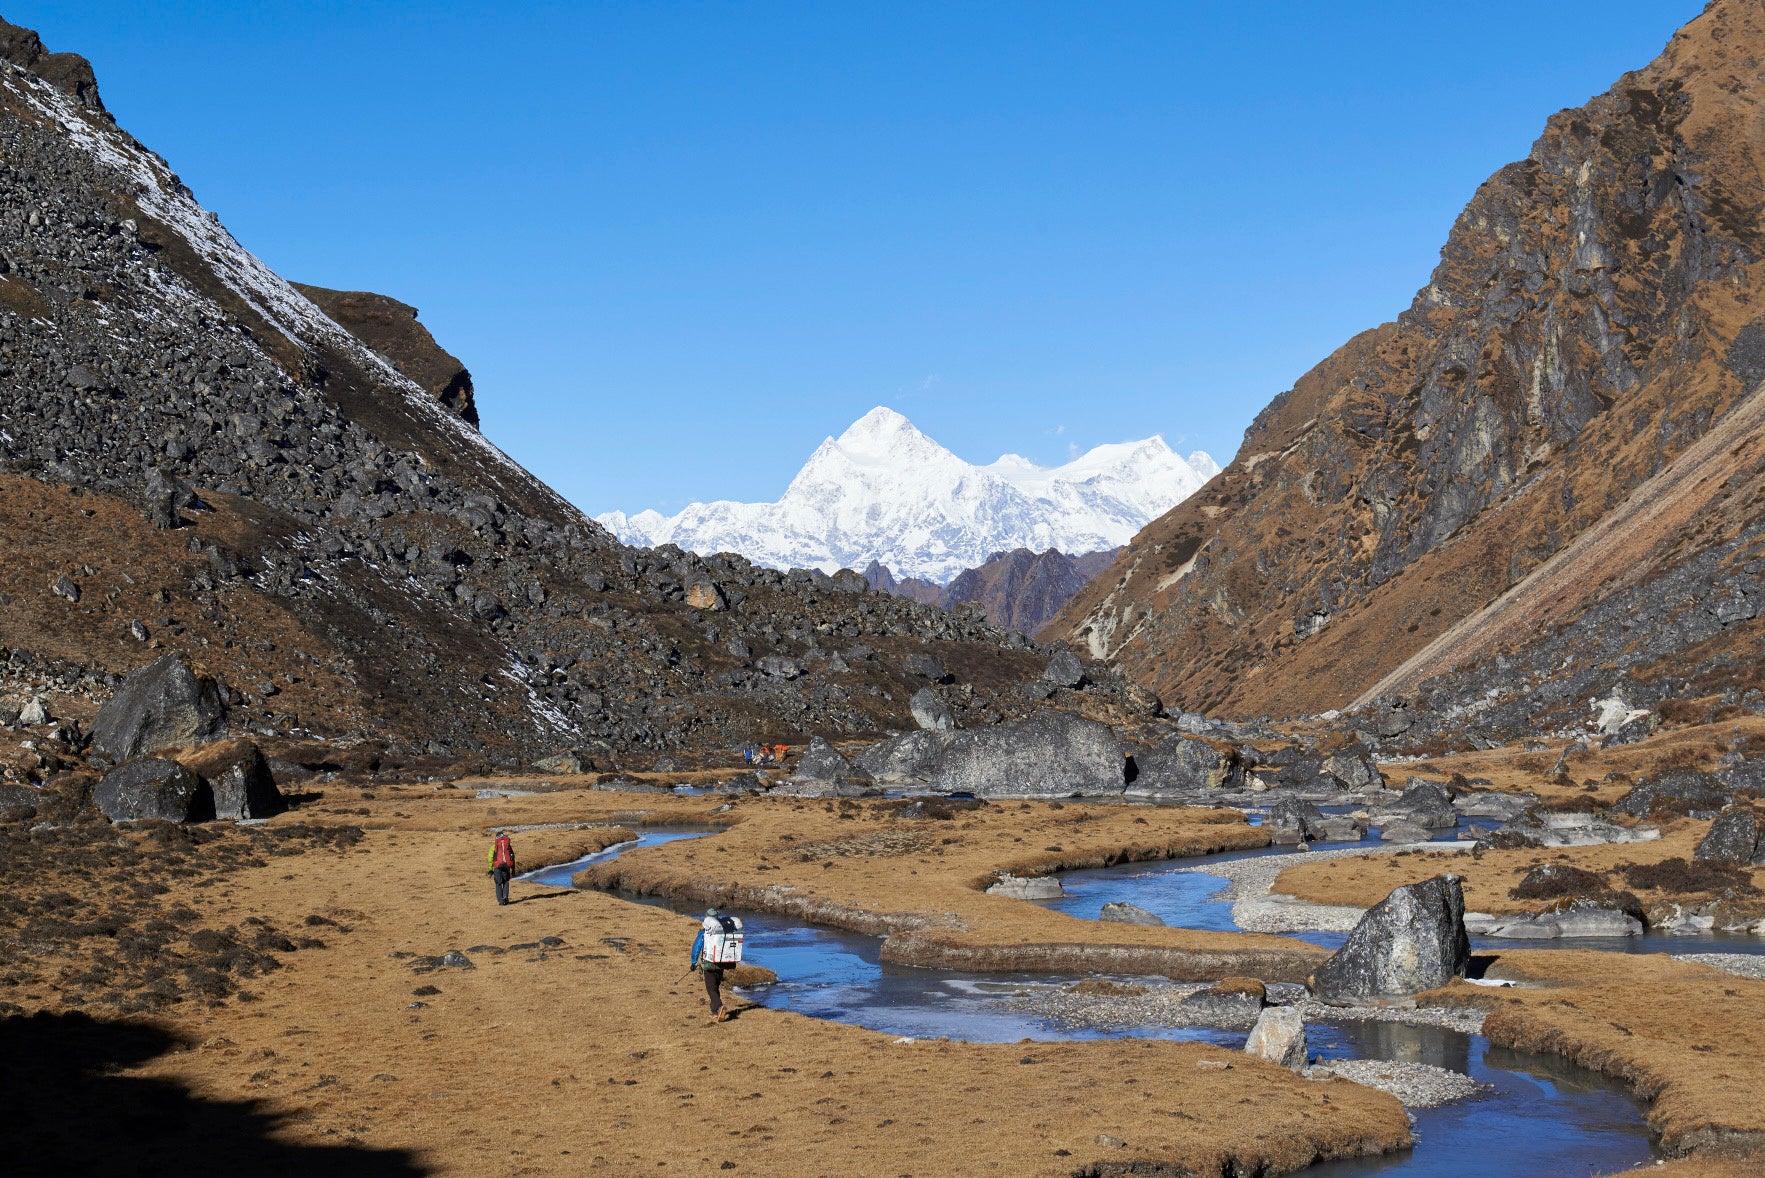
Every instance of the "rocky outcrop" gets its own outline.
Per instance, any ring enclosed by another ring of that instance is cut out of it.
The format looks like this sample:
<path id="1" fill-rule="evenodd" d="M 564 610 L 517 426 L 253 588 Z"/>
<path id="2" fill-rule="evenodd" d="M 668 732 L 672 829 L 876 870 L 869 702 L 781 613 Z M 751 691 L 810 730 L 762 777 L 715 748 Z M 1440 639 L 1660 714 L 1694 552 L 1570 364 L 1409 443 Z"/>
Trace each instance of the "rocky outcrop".
<path id="1" fill-rule="evenodd" d="M 225 730 L 226 709 L 214 680 L 197 677 L 179 655 L 167 655 L 131 674 L 97 714 L 92 733 L 92 748 L 118 761 L 170 747 L 193 745 L 211 740 Z"/>
<path id="2" fill-rule="evenodd" d="M 389 297 L 368 292 L 334 290 L 305 284 L 290 284 L 346 330 L 374 350 L 474 428 L 480 425 L 470 373 L 463 364 L 439 345 L 418 318 L 418 309 Z"/>
<path id="3" fill-rule="evenodd" d="M 1696 848 L 1695 859 L 1748 864 L 1753 862 L 1760 843 L 1760 826 L 1757 813 L 1748 806 L 1732 806 L 1720 813 Z"/>
<path id="4" fill-rule="evenodd" d="M 857 796 L 870 791 L 874 783 L 868 773 L 852 764 L 848 759 L 821 737 L 814 737 L 790 776 L 777 792 L 802 796 Z"/>
<path id="5" fill-rule="evenodd" d="M 1464 922 L 1464 902 L 1461 884 L 1455 876 L 1443 875 L 1398 888 L 1364 915 L 1342 947 L 1314 975 L 1310 989 L 1321 1002 L 1340 1004 L 1401 1001 L 1463 975 L 1469 960 L 1469 942 Z"/>
<path id="6" fill-rule="evenodd" d="M 1765 53 L 1765 12 L 1745 0 L 1715 0 L 1651 63 L 1583 106 L 1551 116 L 1529 155 L 1486 180 L 1454 226 L 1431 280 L 1397 321 L 1353 338 L 1259 414 L 1233 463 L 1198 494 L 1140 532 L 1110 570 L 1082 590 L 1047 632 L 1109 657 L 1166 700 L 1213 712 L 1291 715 L 1374 703 L 1411 702 L 1408 741 L 1467 731 L 1493 739 L 1549 724 L 1585 725 L 1589 705 L 1625 682 L 1630 705 L 1646 709 L 1665 695 L 1746 690 L 1736 666 L 1753 658 L 1765 633 L 1765 539 L 1756 514 L 1765 480 L 1765 401 L 1754 395 L 1765 375 L 1765 326 L 1748 293 L 1765 279 L 1765 227 L 1747 212 L 1765 202 L 1764 116 L 1742 95 Z"/>
<path id="7" fill-rule="evenodd" d="M 49 53 L 36 32 L 0 20 L 0 58 L 31 72 L 65 93 L 85 108 L 99 115 L 106 114 L 91 65 L 86 59 L 78 54 L 66 52 Z"/>
<path id="8" fill-rule="evenodd" d="M 855 760 L 856 766 L 883 785 L 923 784 L 931 780 L 940 757 L 954 738 L 954 733 L 940 730 L 918 730 L 893 737 L 870 746 L 859 753 Z"/>
<path id="9" fill-rule="evenodd" d="M 873 560 L 862 575 L 876 589 L 949 609 L 969 602 L 981 608 L 992 624 L 1031 636 L 1041 630 L 1085 584 L 1110 566 L 1119 548 L 1072 557 L 1053 548 L 1039 553 L 1020 548 L 993 554 L 984 564 L 962 571 L 945 586 L 917 578 L 897 580 L 889 569 Z"/>
<path id="10" fill-rule="evenodd" d="M 1282 846 L 1323 839 L 1326 834 L 1327 816 L 1313 804 L 1291 797 L 1282 797 L 1272 805 L 1264 824 L 1269 831 L 1273 842 Z"/>
<path id="11" fill-rule="evenodd" d="M 940 792 L 970 792 L 978 797 L 1047 798 L 1120 795 L 1124 787 L 1124 760 L 1118 740 L 1107 726 L 1057 710 L 1047 709 L 1018 724 L 958 733 L 938 761 L 931 781 Z"/>

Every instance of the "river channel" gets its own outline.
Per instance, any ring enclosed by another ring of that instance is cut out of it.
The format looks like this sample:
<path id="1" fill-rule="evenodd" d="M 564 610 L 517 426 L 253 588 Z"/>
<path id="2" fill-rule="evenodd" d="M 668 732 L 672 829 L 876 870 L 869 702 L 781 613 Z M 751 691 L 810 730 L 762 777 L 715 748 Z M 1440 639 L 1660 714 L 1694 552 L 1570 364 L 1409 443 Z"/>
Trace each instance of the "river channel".
<path id="1" fill-rule="evenodd" d="M 1412 1150 L 1376 1159 L 1322 1165 L 1304 1171 L 1308 1178 L 1374 1175 L 1409 1178 L 1553 1178 L 1613 1173 L 1653 1159 L 1643 1106 L 1616 1082 L 1553 1058 L 1492 1047 L 1484 1037 L 1441 1027 L 1324 1019 L 1306 1024 L 1311 1053 L 1320 1059 L 1376 1059 L 1430 1064 L 1468 1075 L 1490 1091 L 1439 1108 L 1414 1110 L 1416 1145 Z M 1227 1049 L 1241 1049 L 1245 1032 L 1162 1025 L 1100 1029 L 1069 1026 L 1011 1008 L 1012 999 L 1081 979 L 1030 975 L 971 974 L 882 964 L 879 938 L 791 922 L 769 914 L 741 912 L 746 928 L 749 959 L 778 973 L 779 983 L 743 995 L 766 1006 L 900 1036 L 990 1042 L 1137 1037 L 1208 1042 Z M 1285 852 L 1283 847 L 1152 865 L 1141 864 L 1063 874 L 1068 895 L 1047 905 L 1090 920 L 1108 900 L 1126 900 L 1154 912 L 1173 926 L 1232 930 L 1231 903 L 1216 898 L 1228 880 L 1182 868 Z M 665 828 L 584 858 L 521 877 L 533 883 L 565 887 L 582 867 L 648 846 L 711 832 Z M 1311 934 L 1304 939 L 1333 947 L 1344 934 Z M 644 899 L 693 915 L 697 907 Z M 1672 938 L 1676 952 L 1686 950 L 1685 938 Z"/>

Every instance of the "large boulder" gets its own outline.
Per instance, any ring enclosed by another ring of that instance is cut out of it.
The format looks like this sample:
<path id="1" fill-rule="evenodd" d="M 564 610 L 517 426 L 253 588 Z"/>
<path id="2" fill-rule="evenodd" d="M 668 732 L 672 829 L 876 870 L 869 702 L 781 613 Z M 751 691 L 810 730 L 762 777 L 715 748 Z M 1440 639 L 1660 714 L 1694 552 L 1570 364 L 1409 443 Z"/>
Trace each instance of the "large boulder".
<path id="1" fill-rule="evenodd" d="M 1124 901 L 1114 901 L 1103 904 L 1098 918 L 1102 921 L 1164 927 L 1167 923 L 1155 914 L 1134 904 Z"/>
<path id="2" fill-rule="evenodd" d="M 1584 897 L 1574 899 L 1541 913 L 1499 916 L 1484 927 L 1483 934 L 1494 938 L 1517 939 L 1599 938 L 1639 936 L 1645 931 L 1640 920 L 1615 905 Z"/>
<path id="3" fill-rule="evenodd" d="M 863 750 L 854 760 L 855 767 L 867 773 L 878 783 L 886 785 L 921 784 L 930 781 L 937 762 L 954 737 L 952 732 L 922 729 L 902 734 L 877 743 Z"/>
<path id="4" fill-rule="evenodd" d="M 1447 983 L 1453 976 L 1463 976 L 1469 959 L 1469 942 L 1464 923 L 1464 899 L 1459 879 L 1445 874 L 1398 888 L 1363 916 L 1343 946 L 1317 972 L 1311 983 L 1312 992 L 1323 1002 L 1341 1004 L 1402 1000 Z"/>
<path id="5" fill-rule="evenodd" d="M 1324 770 L 1339 781 L 1344 786 L 1352 790 L 1362 790 L 1382 788 L 1383 780 L 1376 763 L 1369 753 L 1357 748 L 1341 751 L 1326 758 L 1323 763 Z"/>
<path id="6" fill-rule="evenodd" d="M 1715 774 L 1696 772 L 1676 772 L 1662 775 L 1639 784 L 1623 796 L 1612 808 L 1616 813 L 1645 818 L 1658 811 L 1665 813 L 1683 813 L 1693 810 L 1719 811 L 1727 804 L 1732 790 Z"/>
<path id="7" fill-rule="evenodd" d="M 921 729 L 939 731 L 952 731 L 956 726 L 952 710 L 930 687 L 919 689 L 911 698 L 909 704 L 914 721 Z"/>
<path id="8" fill-rule="evenodd" d="M 1135 757 L 1135 777 L 1126 790 L 1129 796 L 1146 797 L 1220 788 L 1232 788 L 1242 783 L 1241 769 L 1236 757 L 1229 752 L 1223 753 L 1207 741 L 1181 734 L 1173 734 Z"/>
<path id="9" fill-rule="evenodd" d="M 1291 1006 L 1263 1008 L 1249 1035 L 1243 1050 L 1248 1054 L 1262 1058 L 1300 1072 L 1307 1066 L 1307 1043 L 1303 1020 L 1299 1010 Z"/>
<path id="10" fill-rule="evenodd" d="M 933 787 L 945 793 L 966 792 L 988 797 L 1061 798 L 1075 796 L 1119 796 L 1124 790 L 1124 761 L 1119 742 L 1109 727 L 1049 707 L 1016 724 L 958 733 L 937 763 L 932 781 Z"/>
<path id="11" fill-rule="evenodd" d="M 1043 679 L 1060 687 L 1073 688 L 1080 686 L 1084 678 L 1083 666 L 1077 655 L 1067 649 L 1061 649 L 1052 656 L 1041 675 Z"/>
<path id="12" fill-rule="evenodd" d="M 870 775 L 852 764 L 820 736 L 812 739 L 795 769 L 779 792 L 801 796 L 858 796 L 869 791 L 873 784 Z"/>
<path id="13" fill-rule="evenodd" d="M 173 760 L 148 757 L 127 762 L 106 774 L 94 791 L 93 801 L 110 821 L 158 819 L 174 822 L 205 821 L 213 816 L 213 795 L 197 774 Z"/>
<path id="14" fill-rule="evenodd" d="M 247 740 L 236 739 L 213 743 L 178 756 L 178 762 L 204 780 L 212 793 L 214 816 L 220 819 L 258 819 L 270 817 L 287 809 L 287 803 L 277 786 L 265 758 L 255 744 Z"/>
<path id="15" fill-rule="evenodd" d="M 118 762 L 166 748 L 197 745 L 225 734 L 226 709 L 214 680 L 196 677 L 178 654 L 169 654 L 129 675 L 109 702 L 100 709 L 93 726 L 92 747 Z"/>
<path id="16" fill-rule="evenodd" d="M 1272 805 L 1263 826 L 1270 831 L 1272 842 L 1282 845 L 1290 845 L 1322 839 L 1325 834 L 1326 815 L 1313 804 L 1291 796 L 1283 796 Z"/>
<path id="17" fill-rule="evenodd" d="M 1745 864 L 1752 862 L 1759 845 L 1760 835 L 1758 816 L 1751 808 L 1744 806 L 1732 806 L 1721 812 L 1697 847 L 1695 853 L 1696 859 Z"/>

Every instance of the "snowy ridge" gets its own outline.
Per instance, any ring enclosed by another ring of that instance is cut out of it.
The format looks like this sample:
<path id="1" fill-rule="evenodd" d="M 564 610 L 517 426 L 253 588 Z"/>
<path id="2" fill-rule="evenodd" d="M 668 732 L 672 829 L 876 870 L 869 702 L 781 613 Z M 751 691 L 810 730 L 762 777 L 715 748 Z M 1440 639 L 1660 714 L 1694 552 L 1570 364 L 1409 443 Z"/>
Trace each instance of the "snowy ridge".
<path id="1" fill-rule="evenodd" d="M 284 335 L 307 349 L 322 344 L 348 356 L 405 397 L 415 410 L 441 426 L 460 444 L 478 448 L 510 477 L 544 491 L 561 511 L 589 523 L 587 516 L 517 464 L 477 430 L 466 425 L 428 393 L 334 321 L 232 237 L 214 214 L 204 209 L 160 157 L 141 146 L 120 130 L 96 126 L 72 98 L 27 70 L 6 65 L 8 78 L 23 85 L 13 87 L 76 144 L 127 180 L 120 188 L 134 193 L 142 211 L 181 235 L 221 282 Z"/>
<path id="2" fill-rule="evenodd" d="M 905 416 L 878 406 L 841 434 L 820 444 L 777 503 L 696 502 L 670 518 L 652 510 L 630 516 L 614 511 L 596 518 L 624 542 L 648 547 L 668 543 L 703 554 L 728 550 L 773 567 L 863 568 L 875 559 L 898 575 L 945 583 L 999 551 L 1022 547 L 1077 555 L 1122 546 L 1146 524 L 1192 494 L 1220 470 L 1212 458 L 1199 450 L 1183 460 L 1159 437 L 1098 447 L 1059 467 L 1041 467 L 1018 455 L 1006 455 L 984 467 L 966 462 L 918 430 Z"/>

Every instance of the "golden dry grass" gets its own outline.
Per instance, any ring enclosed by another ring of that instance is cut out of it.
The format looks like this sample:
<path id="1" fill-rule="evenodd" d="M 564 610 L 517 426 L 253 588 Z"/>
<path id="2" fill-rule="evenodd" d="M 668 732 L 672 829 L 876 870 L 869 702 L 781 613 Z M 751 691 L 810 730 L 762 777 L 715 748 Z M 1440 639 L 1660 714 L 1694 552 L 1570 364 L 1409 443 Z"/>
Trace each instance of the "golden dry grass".
<path id="1" fill-rule="evenodd" d="M 597 892 L 560 892 L 516 883 L 513 905 L 497 908 L 483 874 L 488 828 L 540 822 L 632 820 L 636 811 L 676 821 L 708 818 L 713 801 L 581 792 L 476 802 L 457 791 L 406 788 L 368 803 L 367 833 L 354 850 L 242 867 L 211 888 L 173 887 L 213 925 L 257 915 L 288 923 L 309 912 L 347 913 L 348 933 L 332 929 L 329 948 L 290 955 L 283 968 L 252 982 L 256 1001 L 172 1007 L 161 1021 L 198 1046 L 152 1059 L 129 1073 L 168 1082 L 210 1101 L 255 1101 L 289 1142 L 407 1150 L 439 1173 L 576 1173 L 591 1169 L 708 1173 L 902 1175 L 966 1174 L 1068 1174 L 1096 1162 L 1178 1163 L 1206 1173 L 1237 1166 L 1282 1173 L 1321 1157 L 1390 1149 L 1408 1140 L 1407 1118 L 1393 1098 L 1345 1082 L 1315 1083 L 1238 1053 L 1192 1044 L 1127 1041 L 995 1046 L 933 1041 L 906 1044 L 864 1030 L 755 1007 L 722 1026 L 707 1023 L 699 979 L 683 976 L 693 921 Z M 516 849 L 529 860 L 566 850 L 568 840 L 613 837 L 612 831 L 517 832 Z M 775 803 L 808 837 L 861 832 L 866 826 Z M 775 845 L 784 831 L 761 806 L 744 806 L 735 830 Z M 413 973 L 412 963 L 454 948 L 470 951 L 476 969 Z M 1210 826 L 1230 836 L 1233 826 L 1171 820 L 1163 835 Z M 692 843 L 697 855 L 734 862 L 709 839 Z M 508 949 L 549 935 L 563 942 L 544 951 Z M 1013 905 L 986 898 L 970 913 L 1004 913 Z M 958 892 L 974 881 L 966 864 L 952 875 Z M 1038 839 L 1059 824 L 1054 811 L 1037 822 Z"/>

